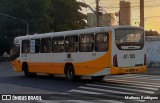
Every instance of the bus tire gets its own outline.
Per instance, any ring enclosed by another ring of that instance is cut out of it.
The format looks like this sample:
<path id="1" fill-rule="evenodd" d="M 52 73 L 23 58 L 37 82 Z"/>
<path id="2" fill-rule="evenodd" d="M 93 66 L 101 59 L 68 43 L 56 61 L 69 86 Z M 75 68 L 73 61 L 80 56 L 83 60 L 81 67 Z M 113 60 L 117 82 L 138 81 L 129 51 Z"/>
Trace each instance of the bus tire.
<path id="1" fill-rule="evenodd" d="M 76 78 L 74 69 L 72 65 L 66 65 L 65 70 L 65 75 L 67 80 L 70 81 L 74 81 L 75 79 Z"/>
<path id="2" fill-rule="evenodd" d="M 96 81 L 98 81 L 102 80 L 105 76 L 91 76 L 92 79 Z"/>
<path id="3" fill-rule="evenodd" d="M 31 73 L 29 72 L 27 63 L 24 63 L 22 66 L 22 68 L 24 72 L 25 77 L 34 77 L 38 75 L 35 73 Z"/>
<path id="4" fill-rule="evenodd" d="M 24 76 L 26 77 L 30 77 L 31 76 L 28 70 L 28 66 L 26 64 L 24 67 L 23 65 Z"/>

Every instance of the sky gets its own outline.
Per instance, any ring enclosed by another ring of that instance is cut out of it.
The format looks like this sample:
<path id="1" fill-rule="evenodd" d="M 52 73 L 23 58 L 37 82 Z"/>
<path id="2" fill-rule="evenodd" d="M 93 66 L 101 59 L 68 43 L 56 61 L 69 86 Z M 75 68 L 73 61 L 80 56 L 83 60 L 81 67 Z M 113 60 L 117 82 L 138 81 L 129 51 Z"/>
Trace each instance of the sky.
<path id="1" fill-rule="evenodd" d="M 145 26 L 145 30 L 149 30 L 158 31 L 160 34 L 160 0 L 144 0 L 144 11 L 145 23 L 144 21 Z M 140 6 L 139 8 L 140 3 L 138 2 L 141 0 L 126 0 L 124 1 L 129 1 L 131 4 L 131 24 L 135 26 L 139 26 L 140 18 Z M 100 3 L 99 4 L 101 8 L 104 11 L 102 12 L 114 13 L 119 11 L 119 4 L 120 0 L 100 0 Z M 89 5 L 90 5 L 94 10 L 96 5 L 95 0 L 80 0 L 78 1 L 83 1 Z M 88 8 L 83 10 L 84 13 L 93 12 Z M 136 25 L 135 23 L 136 21 Z M 118 21 L 118 18 L 117 19 Z"/>

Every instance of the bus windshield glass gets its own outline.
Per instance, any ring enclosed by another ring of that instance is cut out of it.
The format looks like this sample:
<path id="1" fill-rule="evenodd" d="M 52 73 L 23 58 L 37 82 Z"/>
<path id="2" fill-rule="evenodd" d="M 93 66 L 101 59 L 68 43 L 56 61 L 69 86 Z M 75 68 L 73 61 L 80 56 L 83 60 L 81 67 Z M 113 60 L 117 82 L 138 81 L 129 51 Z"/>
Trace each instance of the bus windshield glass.
<path id="1" fill-rule="evenodd" d="M 20 46 L 17 44 L 13 44 L 13 48 L 11 50 L 11 60 L 14 60 L 19 57 L 20 53 Z"/>
<path id="2" fill-rule="evenodd" d="M 116 29 L 115 32 L 115 41 L 117 46 L 119 50 L 141 50 L 144 46 L 144 31 L 141 29 L 131 28 L 133 29 L 128 28 L 127 30 L 127 28 L 123 29 L 122 28 L 120 29 Z"/>

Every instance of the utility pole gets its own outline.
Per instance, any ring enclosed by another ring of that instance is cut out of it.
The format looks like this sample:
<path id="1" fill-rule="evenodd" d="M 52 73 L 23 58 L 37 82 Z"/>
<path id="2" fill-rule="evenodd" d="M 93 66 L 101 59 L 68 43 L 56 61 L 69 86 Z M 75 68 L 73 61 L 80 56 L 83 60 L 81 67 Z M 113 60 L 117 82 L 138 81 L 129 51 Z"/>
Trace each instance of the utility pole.
<path id="1" fill-rule="evenodd" d="M 144 0 L 140 0 L 140 26 L 144 28 Z"/>
<path id="2" fill-rule="evenodd" d="M 97 23 L 97 27 L 99 27 L 99 0 L 96 0 L 96 11 Z"/>

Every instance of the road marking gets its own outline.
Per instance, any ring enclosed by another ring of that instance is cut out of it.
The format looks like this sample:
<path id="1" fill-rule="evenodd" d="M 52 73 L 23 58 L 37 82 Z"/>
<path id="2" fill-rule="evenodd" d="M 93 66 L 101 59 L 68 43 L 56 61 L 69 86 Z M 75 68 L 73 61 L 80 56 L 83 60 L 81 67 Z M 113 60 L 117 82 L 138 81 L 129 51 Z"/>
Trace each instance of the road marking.
<path id="1" fill-rule="evenodd" d="M 159 77 L 160 79 L 160 76 L 154 75 L 148 75 L 146 74 L 143 76 L 154 77 L 158 78 Z M 142 74 L 131 74 L 136 76 L 137 75 L 144 75 Z M 129 74 L 128 73 L 128 75 L 129 75 Z"/>
<path id="2" fill-rule="evenodd" d="M 98 100 L 104 102 L 117 103 L 126 103 L 124 102 L 112 100 Z"/>
<path id="3" fill-rule="evenodd" d="M 138 86 L 128 85 L 116 84 L 110 84 L 116 86 L 131 87 L 138 88 L 151 90 L 158 90 L 158 88 L 147 87 L 143 86 L 144 87 Z M 93 83 L 98 84 L 107 85 L 107 83 L 95 82 Z"/>
<path id="4" fill-rule="evenodd" d="M 102 89 L 90 87 L 79 86 L 81 87 L 78 87 L 82 89 L 93 90 L 105 92 L 108 92 L 120 94 L 134 94 L 136 93 L 124 92 L 117 91 L 111 90 Z"/>
<path id="5" fill-rule="evenodd" d="M 78 100 L 67 100 L 67 102 L 80 103 L 97 103 L 94 101 L 90 101 Z"/>
<path id="6" fill-rule="evenodd" d="M 134 83 L 130 83 L 121 81 L 111 80 L 106 81 L 108 82 L 112 82 L 115 83 L 113 82 L 119 83 L 123 83 L 131 85 L 144 86 L 144 84 L 139 84 L 141 83 L 138 84 Z M 145 87 L 153 87 L 153 85 L 149 85 L 145 84 Z"/>
<path id="7" fill-rule="evenodd" d="M 127 74 L 125 75 L 115 75 L 112 77 L 145 77 L 156 78 L 160 79 L 160 76 L 150 75 L 137 74 Z"/>
<path id="8" fill-rule="evenodd" d="M 76 92 L 88 94 L 102 94 L 104 93 L 93 92 L 80 90 L 74 89 L 71 90 L 67 92 Z"/>
<path id="9" fill-rule="evenodd" d="M 158 83 L 153 83 L 140 81 L 139 82 L 137 81 L 125 80 L 121 80 L 117 78 L 118 79 L 103 79 L 106 81 L 112 81 L 119 82 L 123 83 L 121 82 L 126 83 L 131 83 L 136 85 L 136 84 L 144 86 L 144 85 L 147 86 L 154 87 L 158 87 L 159 88 L 160 87 L 159 83 L 157 84 Z"/>
<path id="10" fill-rule="evenodd" d="M 41 101 L 37 101 L 35 102 L 42 103 L 96 103 L 103 102 L 108 103 L 106 102 L 111 103 L 126 103 L 124 102 L 113 100 L 85 100 L 87 101 L 83 100 L 43 100 Z"/>
<path id="11" fill-rule="evenodd" d="M 60 103 L 60 101 L 58 100 L 40 100 L 42 101 L 37 101 L 35 102 L 42 103 Z"/>
<path id="12" fill-rule="evenodd" d="M 145 90 L 133 89 L 132 89 L 120 87 L 112 87 L 114 86 L 110 87 L 112 86 L 107 86 L 95 84 L 85 84 L 87 85 L 97 87 L 101 87 L 108 88 L 117 89 L 126 90 L 139 92 L 151 94 L 155 93 L 151 91 L 145 91 L 147 90 L 143 91 Z M 106 90 L 106 89 L 105 88 L 105 90 Z M 135 94 L 136 94 L 136 93 L 135 92 Z"/>
<path id="13" fill-rule="evenodd" d="M 135 79 L 136 78 L 140 79 L 144 79 L 156 81 L 156 80 L 159 81 L 160 81 L 160 76 L 155 76 L 151 75 L 153 76 L 149 75 L 140 75 L 136 74 L 138 75 L 134 74 L 135 75 L 131 74 L 133 75 L 125 75 L 127 76 L 123 75 L 119 76 L 113 76 L 116 77 L 120 78 L 118 77 L 125 78 L 131 78 Z"/>
<path id="14" fill-rule="evenodd" d="M 145 100 L 132 100 L 134 101 L 145 102 Z"/>

